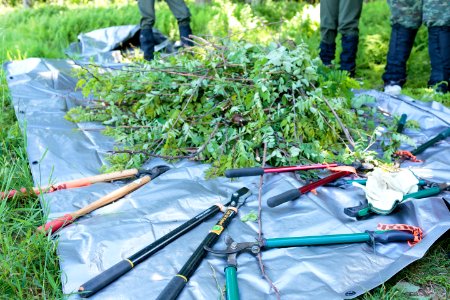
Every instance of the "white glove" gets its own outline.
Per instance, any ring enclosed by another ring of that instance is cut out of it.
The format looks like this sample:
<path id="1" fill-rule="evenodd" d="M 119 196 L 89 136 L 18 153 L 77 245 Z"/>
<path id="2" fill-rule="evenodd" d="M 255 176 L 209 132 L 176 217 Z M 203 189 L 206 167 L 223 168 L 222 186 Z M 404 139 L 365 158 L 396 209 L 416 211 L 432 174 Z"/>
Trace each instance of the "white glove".
<path id="1" fill-rule="evenodd" d="M 404 195 L 418 191 L 418 185 L 419 181 L 411 171 L 407 169 L 403 169 L 395 173 L 385 171 L 379 168 L 375 168 L 374 171 L 368 174 L 366 186 L 355 183 L 353 184 L 364 189 L 368 202 L 374 209 L 388 213 L 395 207 L 396 202 L 401 202 Z"/>

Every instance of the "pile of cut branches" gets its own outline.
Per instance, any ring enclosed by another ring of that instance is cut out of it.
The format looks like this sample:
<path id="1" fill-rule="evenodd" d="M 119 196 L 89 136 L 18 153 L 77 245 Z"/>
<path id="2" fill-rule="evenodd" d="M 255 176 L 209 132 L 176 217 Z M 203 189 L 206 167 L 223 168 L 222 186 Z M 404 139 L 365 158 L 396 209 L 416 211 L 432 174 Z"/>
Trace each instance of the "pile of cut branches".
<path id="1" fill-rule="evenodd" d="M 221 175 L 225 169 L 258 165 L 261 159 L 263 144 L 267 145 L 267 163 L 275 166 L 301 163 L 338 161 L 347 163 L 356 159 L 374 159 L 374 152 L 368 150 L 375 139 L 379 120 L 375 122 L 376 109 L 362 105 L 371 99 L 360 98 L 356 107 L 350 89 L 358 84 L 342 72 L 321 67 L 318 59 L 311 57 L 307 48 L 304 44 L 289 47 L 275 44 L 260 46 L 241 41 L 221 41 L 216 43 L 196 38 L 196 47 L 186 49 L 176 55 L 157 59 L 149 63 L 135 63 L 118 70 L 107 72 L 103 68 L 93 66 L 81 69 L 79 85 L 85 94 L 93 94 L 96 100 L 88 107 L 81 107 L 70 110 L 66 118 L 76 122 L 89 121 L 100 121 L 107 126 L 106 133 L 113 136 L 119 142 L 110 159 L 113 167 L 119 169 L 138 165 L 150 157 L 161 157 L 168 160 L 185 158 L 198 160 L 212 164 L 214 173 Z M 392 140 L 401 140 L 400 135 L 391 134 L 383 147 L 394 149 L 399 145 Z"/>

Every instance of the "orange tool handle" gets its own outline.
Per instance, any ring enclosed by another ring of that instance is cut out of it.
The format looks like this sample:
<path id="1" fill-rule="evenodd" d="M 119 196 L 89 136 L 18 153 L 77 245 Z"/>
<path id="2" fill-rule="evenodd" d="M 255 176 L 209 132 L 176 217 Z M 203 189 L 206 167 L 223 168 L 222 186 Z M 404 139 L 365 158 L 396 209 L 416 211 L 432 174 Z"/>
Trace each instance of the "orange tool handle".
<path id="1" fill-rule="evenodd" d="M 127 170 L 98 175 L 73 180 L 65 182 L 58 183 L 38 188 L 39 187 L 34 187 L 29 191 L 25 188 L 21 188 L 20 191 L 14 190 L 7 192 L 0 192 L 0 199 L 11 198 L 18 194 L 26 194 L 33 193 L 38 196 L 41 192 L 45 193 L 49 193 L 64 189 L 77 188 L 87 186 L 95 183 L 102 182 L 106 182 L 116 180 L 123 179 L 135 176 L 139 173 L 138 169 L 130 169 Z"/>

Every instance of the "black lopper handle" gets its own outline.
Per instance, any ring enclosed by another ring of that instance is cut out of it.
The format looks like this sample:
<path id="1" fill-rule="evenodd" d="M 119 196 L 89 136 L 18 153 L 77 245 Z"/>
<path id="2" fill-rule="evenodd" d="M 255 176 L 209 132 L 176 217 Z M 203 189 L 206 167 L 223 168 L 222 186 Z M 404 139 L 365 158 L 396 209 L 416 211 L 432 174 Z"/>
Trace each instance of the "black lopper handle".
<path id="1" fill-rule="evenodd" d="M 83 299 L 91 296 L 100 290 L 107 285 L 114 281 L 118 278 L 132 269 L 132 266 L 130 262 L 126 260 L 122 260 L 105 271 L 90 280 L 82 285 L 79 289 L 80 295 Z"/>
<path id="2" fill-rule="evenodd" d="M 225 171 L 225 175 L 227 178 L 240 177 L 255 176 L 259 176 L 264 174 L 264 169 L 260 167 L 253 167 L 251 168 L 231 169 Z"/>
<path id="3" fill-rule="evenodd" d="M 174 276 L 162 292 L 161 292 L 156 300 L 175 300 L 184 288 L 187 282 L 182 277 L 178 276 Z"/>
<path id="4" fill-rule="evenodd" d="M 398 242 L 414 241 L 414 234 L 405 231 L 395 230 L 390 230 L 388 231 L 380 232 L 374 231 L 373 235 L 375 242 L 383 243 Z"/>
<path id="5" fill-rule="evenodd" d="M 267 201 L 268 206 L 272 208 L 280 205 L 286 202 L 294 200 L 298 198 L 302 195 L 300 191 L 297 189 L 293 189 L 273 197 L 269 198 Z"/>

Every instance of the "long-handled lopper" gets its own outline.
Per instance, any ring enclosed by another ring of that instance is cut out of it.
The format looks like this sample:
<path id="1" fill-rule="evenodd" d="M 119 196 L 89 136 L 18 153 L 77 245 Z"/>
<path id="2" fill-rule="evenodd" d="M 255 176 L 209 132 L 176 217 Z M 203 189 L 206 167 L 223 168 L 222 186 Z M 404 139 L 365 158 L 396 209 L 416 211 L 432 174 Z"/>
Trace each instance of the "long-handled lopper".
<path id="1" fill-rule="evenodd" d="M 329 164 L 321 164 L 303 165 L 295 166 L 273 167 L 269 168 L 255 167 L 250 168 L 230 169 L 225 171 L 225 176 L 229 178 L 240 177 L 254 176 L 258 176 L 269 173 L 277 173 L 288 172 L 303 171 L 317 169 L 324 169 L 332 167 L 336 167 L 340 166 L 336 163 L 331 163 Z"/>
<path id="2" fill-rule="evenodd" d="M 33 194 L 38 195 L 41 193 L 49 193 L 54 192 L 60 190 L 83 187 L 93 184 L 101 182 L 107 182 L 129 178 L 135 177 L 139 177 L 150 172 L 146 170 L 131 169 L 120 171 L 110 173 L 92 176 L 53 184 L 41 187 L 34 187 L 30 189 L 22 188 L 19 190 L 12 190 L 8 192 L 0 192 L 0 200 L 13 197 L 16 195 L 24 195 Z"/>
<path id="3" fill-rule="evenodd" d="M 436 195 L 450 188 L 450 183 L 446 183 L 438 184 L 432 183 L 429 188 L 422 189 L 417 192 L 411 193 L 404 195 L 402 201 L 395 201 L 390 209 L 380 209 L 373 206 L 369 203 L 353 207 L 344 208 L 344 213 L 349 216 L 359 219 L 363 218 L 375 213 L 376 214 L 386 215 L 391 213 L 395 210 L 397 206 L 403 202 L 408 199 L 417 199 L 429 197 Z M 423 182 L 419 181 L 419 185 Z"/>
<path id="4" fill-rule="evenodd" d="M 319 187 L 334 181 L 338 179 L 351 174 L 351 171 L 339 171 L 327 177 L 323 178 L 311 183 L 301 187 L 297 189 L 292 189 L 287 191 L 283 193 L 270 198 L 266 201 L 269 207 L 275 207 L 280 205 L 286 202 L 294 200 L 298 198 L 302 195 L 315 189 Z"/>
<path id="5" fill-rule="evenodd" d="M 80 292 L 80 296 L 86 298 L 93 295 L 111 283 L 119 278 L 163 248 L 183 235 L 196 227 L 200 224 L 216 215 L 220 211 L 225 212 L 226 207 L 237 201 L 236 194 L 240 197 L 244 196 L 240 194 L 240 190 L 233 194 L 230 200 L 224 204 L 215 204 L 170 232 L 134 254 L 109 268 L 80 286 L 78 292 Z"/>
<path id="6" fill-rule="evenodd" d="M 277 248 L 308 246 L 314 246 L 355 243 L 368 243 L 373 246 L 377 243 L 384 244 L 394 242 L 407 242 L 411 244 L 419 242 L 422 238 L 422 230 L 418 227 L 400 224 L 394 225 L 379 225 L 378 231 L 367 231 L 363 233 L 341 234 L 317 236 L 294 237 L 262 239 L 261 241 L 236 243 L 232 238 L 227 238 L 226 243 L 228 247 L 224 250 L 213 249 L 208 246 L 203 247 L 206 251 L 220 255 L 227 255 L 227 265 L 225 269 L 226 285 L 226 300 L 239 300 L 239 293 L 237 275 L 237 264 L 236 259 L 238 254 L 242 252 L 249 252 L 255 255 L 262 250 Z"/>
<path id="7" fill-rule="evenodd" d="M 38 227 L 38 231 L 49 232 L 54 233 L 59 229 L 69 224 L 74 222 L 76 219 L 89 213 L 96 209 L 106 205 L 134 191 L 170 169 L 169 167 L 165 166 L 158 166 L 147 172 L 150 174 L 140 178 L 106 195 L 84 207 L 76 211 L 58 218 L 47 223 L 43 226 Z"/>
<path id="8" fill-rule="evenodd" d="M 198 267 L 207 253 L 204 247 L 212 247 L 218 239 L 220 235 L 229 224 L 233 218 L 237 215 L 238 208 L 245 203 L 245 199 L 251 195 L 250 191 L 246 188 L 242 188 L 234 193 L 232 197 L 233 201 L 227 209 L 223 216 L 210 231 L 206 237 L 197 248 L 179 272 L 175 275 L 162 292 L 158 295 L 157 300 L 173 300 L 177 298 L 190 278 Z"/>

